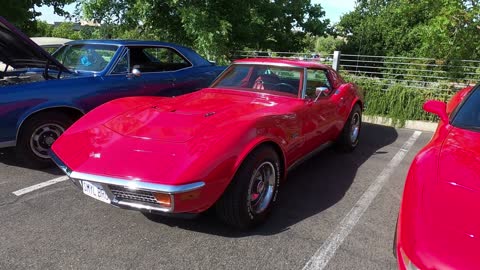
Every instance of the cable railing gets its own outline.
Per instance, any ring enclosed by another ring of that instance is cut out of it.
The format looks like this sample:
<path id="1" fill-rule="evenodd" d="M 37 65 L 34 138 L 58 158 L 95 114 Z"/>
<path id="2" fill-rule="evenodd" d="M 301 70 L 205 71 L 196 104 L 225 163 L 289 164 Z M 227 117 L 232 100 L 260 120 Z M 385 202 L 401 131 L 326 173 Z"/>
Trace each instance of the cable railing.
<path id="1" fill-rule="evenodd" d="M 324 55 L 314 52 L 282 52 L 247 50 L 244 51 L 238 51 L 234 53 L 233 59 L 246 58 L 269 58 L 298 59 L 310 61 L 314 61 L 331 66 L 345 75 L 354 79 L 371 80 L 375 84 L 380 85 L 387 89 L 393 85 L 400 84 L 413 89 L 438 90 L 458 90 L 465 87 L 474 85 L 480 81 L 480 60 L 462 60 L 464 59 L 445 61 L 440 59 L 416 57 L 363 55 L 343 54 L 336 52 L 333 54 Z"/>
<path id="2" fill-rule="evenodd" d="M 359 79 L 371 79 L 372 83 L 381 85 L 386 89 L 395 84 L 401 84 L 413 89 L 440 90 L 456 90 L 476 84 L 480 79 L 480 61 L 474 60 L 453 60 L 446 63 L 442 60 L 429 58 L 391 56 L 380 56 L 360 55 L 342 54 L 339 60 L 339 70 L 351 77 Z"/>

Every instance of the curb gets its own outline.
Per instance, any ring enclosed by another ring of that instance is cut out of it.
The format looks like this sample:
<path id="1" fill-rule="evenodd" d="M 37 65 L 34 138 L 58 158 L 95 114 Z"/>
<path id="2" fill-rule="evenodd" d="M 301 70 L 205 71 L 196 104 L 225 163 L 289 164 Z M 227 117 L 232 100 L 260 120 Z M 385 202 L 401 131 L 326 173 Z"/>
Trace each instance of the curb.
<path id="1" fill-rule="evenodd" d="M 406 120 L 405 125 L 406 126 L 393 125 L 393 122 L 391 118 L 384 117 L 378 116 L 363 115 L 363 121 L 367 123 L 383 125 L 389 126 L 398 127 L 423 131 L 435 132 L 437 127 L 438 123 L 434 122 L 408 120 Z"/>

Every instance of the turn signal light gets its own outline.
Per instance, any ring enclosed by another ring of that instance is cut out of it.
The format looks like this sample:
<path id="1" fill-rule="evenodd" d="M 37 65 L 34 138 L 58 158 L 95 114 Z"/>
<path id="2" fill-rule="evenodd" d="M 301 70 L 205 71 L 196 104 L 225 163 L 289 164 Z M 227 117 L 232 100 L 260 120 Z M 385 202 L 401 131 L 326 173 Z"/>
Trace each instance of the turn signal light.
<path id="1" fill-rule="evenodd" d="M 170 194 L 160 193 L 153 193 L 153 195 L 157 201 L 157 202 L 163 206 L 167 207 L 171 207 L 172 203 L 171 196 Z"/>

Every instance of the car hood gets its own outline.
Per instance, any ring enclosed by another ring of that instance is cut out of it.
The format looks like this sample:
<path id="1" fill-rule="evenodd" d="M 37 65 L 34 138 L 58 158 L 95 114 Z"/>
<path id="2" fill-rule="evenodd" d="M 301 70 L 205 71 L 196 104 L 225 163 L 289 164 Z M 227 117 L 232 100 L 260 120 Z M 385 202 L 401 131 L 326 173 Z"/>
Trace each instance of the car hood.
<path id="1" fill-rule="evenodd" d="M 133 177 L 142 181 L 165 184 L 185 184 L 198 179 L 210 179 L 209 175 L 222 161 L 235 162 L 235 154 L 242 151 L 242 141 L 256 135 L 249 133 L 263 115 L 272 115 L 267 109 L 276 104 L 289 106 L 288 100 L 280 97 L 280 101 L 273 101 L 267 96 L 260 98 L 258 94 L 235 91 L 221 91 L 209 89 L 173 98 L 155 98 L 141 97 L 116 100 L 99 107 L 86 115 L 69 128 L 52 146 L 53 151 L 72 171 L 129 179 Z M 217 157 L 213 159 L 204 158 L 205 156 Z"/>
<path id="2" fill-rule="evenodd" d="M 52 56 L 6 20 L 6 19 L 0 16 L 0 61 L 14 68 L 32 68 L 37 67 L 45 68 L 47 64 L 56 66 L 61 71 L 69 72 L 70 71 Z"/>
<path id="3" fill-rule="evenodd" d="M 261 96 L 244 92 L 237 91 L 207 89 L 190 94 L 168 99 L 163 99 L 156 103 L 140 107 L 117 116 L 105 123 L 106 127 L 122 135 L 135 138 L 150 139 L 176 143 L 185 142 L 191 139 L 195 136 L 201 136 L 213 132 L 219 131 L 236 122 L 246 118 L 253 117 L 262 110 L 272 107 L 282 101 L 281 98 L 273 101 L 266 96 Z"/>

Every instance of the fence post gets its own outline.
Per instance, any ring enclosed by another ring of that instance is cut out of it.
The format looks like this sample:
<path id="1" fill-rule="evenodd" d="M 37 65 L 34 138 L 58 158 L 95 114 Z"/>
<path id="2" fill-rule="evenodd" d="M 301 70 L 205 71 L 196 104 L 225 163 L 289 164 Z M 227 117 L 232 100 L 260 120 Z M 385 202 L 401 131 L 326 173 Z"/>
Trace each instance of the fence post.
<path id="1" fill-rule="evenodd" d="M 333 61 L 332 63 L 332 67 L 335 71 L 339 71 L 341 55 L 341 52 L 339 51 L 334 51 Z"/>

